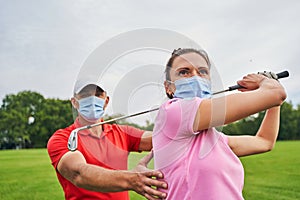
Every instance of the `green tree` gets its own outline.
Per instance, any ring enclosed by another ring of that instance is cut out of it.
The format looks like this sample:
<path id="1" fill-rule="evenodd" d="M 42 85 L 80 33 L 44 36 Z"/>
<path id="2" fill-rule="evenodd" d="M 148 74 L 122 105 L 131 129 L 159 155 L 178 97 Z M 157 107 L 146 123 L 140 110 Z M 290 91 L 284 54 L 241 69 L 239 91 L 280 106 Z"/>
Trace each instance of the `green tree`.
<path id="1" fill-rule="evenodd" d="M 233 123 L 226 125 L 221 129 L 225 134 L 230 135 L 255 135 L 257 131 L 264 116 L 265 112 L 261 112 L 259 113 L 240 120 L 234 123 Z"/>
<path id="2" fill-rule="evenodd" d="M 280 127 L 279 131 L 279 135 L 278 139 L 281 140 L 293 140 L 297 139 L 297 134 L 299 131 L 297 123 L 297 111 L 293 109 L 293 105 L 290 103 L 286 102 L 285 101 L 281 107 Z"/>
<path id="3" fill-rule="evenodd" d="M 8 147 L 23 146 L 26 142 L 30 144 L 30 134 L 28 130 L 28 118 L 33 115 L 40 109 L 42 104 L 45 100 L 43 96 L 35 92 L 24 91 L 14 95 L 15 94 L 8 95 L 3 99 L 3 103 L 1 107 L 0 129 L 1 137 L 0 142 L 8 144 Z"/>
<path id="4" fill-rule="evenodd" d="M 30 127 L 31 138 L 33 142 L 34 147 L 45 147 L 48 140 L 51 136 L 57 129 L 64 128 L 71 124 L 72 124 L 73 120 L 72 113 L 71 104 L 69 100 L 49 99 L 45 99 L 41 109 L 35 114 L 36 121 L 35 123 L 37 124 L 33 124 Z"/>
<path id="5" fill-rule="evenodd" d="M 278 140 L 291 140 L 300 139 L 300 106 L 298 106 L 298 110 L 293 109 L 293 107 L 292 103 L 284 102 L 282 106 L 281 105 L 280 124 Z M 226 134 L 231 135 L 239 135 L 243 134 L 252 135 L 256 134 L 256 133 L 259 128 L 265 113 L 266 112 L 261 112 L 256 115 L 253 115 L 244 119 L 240 120 L 237 122 L 222 127 L 222 131 Z"/>
<path id="6" fill-rule="evenodd" d="M 296 135 L 296 139 L 299 140 L 300 140 L 300 105 L 298 105 L 296 111 L 295 110 L 296 114 L 297 128 Z"/>
<path id="7" fill-rule="evenodd" d="M 36 92 L 26 91 L 22 91 L 15 95 L 14 94 L 6 95 L 2 102 L 2 105 L 0 109 L 0 148 L 31 147 L 45 147 L 48 140 L 55 130 L 66 126 L 72 122 L 72 115 L 70 101 L 54 99 L 46 99 L 40 94 Z"/>

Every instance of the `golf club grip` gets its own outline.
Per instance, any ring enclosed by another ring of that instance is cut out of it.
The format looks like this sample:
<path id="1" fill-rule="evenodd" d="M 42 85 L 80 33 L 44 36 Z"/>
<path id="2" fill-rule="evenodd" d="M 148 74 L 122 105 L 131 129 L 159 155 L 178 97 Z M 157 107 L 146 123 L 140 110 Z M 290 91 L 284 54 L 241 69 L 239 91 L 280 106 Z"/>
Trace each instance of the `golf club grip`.
<path id="1" fill-rule="evenodd" d="M 284 71 L 276 74 L 279 80 L 281 78 L 289 77 L 289 72 L 288 71 Z"/>
<path id="2" fill-rule="evenodd" d="M 282 78 L 289 77 L 289 72 L 288 71 L 284 71 L 276 74 L 278 79 Z M 230 91 L 238 89 L 243 88 L 242 86 L 238 85 L 233 85 L 235 86 L 231 86 L 228 88 L 229 90 Z"/>

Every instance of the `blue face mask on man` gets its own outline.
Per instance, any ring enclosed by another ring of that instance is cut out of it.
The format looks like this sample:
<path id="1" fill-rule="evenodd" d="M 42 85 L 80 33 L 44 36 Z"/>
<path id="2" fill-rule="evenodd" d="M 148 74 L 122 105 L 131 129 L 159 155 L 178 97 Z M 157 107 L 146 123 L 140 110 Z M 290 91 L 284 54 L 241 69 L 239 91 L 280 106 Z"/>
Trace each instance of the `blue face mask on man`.
<path id="1" fill-rule="evenodd" d="M 103 116 L 104 112 L 104 108 L 105 100 L 101 98 L 94 96 L 91 96 L 77 100 L 79 104 L 79 108 L 78 111 L 83 118 L 88 121 L 93 123 L 100 119 Z"/>
<path id="2" fill-rule="evenodd" d="M 174 97 L 178 98 L 182 98 L 184 99 L 196 97 L 205 98 L 211 98 L 212 94 L 211 89 L 211 84 L 210 80 L 197 76 L 193 76 L 189 78 L 185 78 L 177 80 L 174 82 L 176 89 L 174 95 Z"/>

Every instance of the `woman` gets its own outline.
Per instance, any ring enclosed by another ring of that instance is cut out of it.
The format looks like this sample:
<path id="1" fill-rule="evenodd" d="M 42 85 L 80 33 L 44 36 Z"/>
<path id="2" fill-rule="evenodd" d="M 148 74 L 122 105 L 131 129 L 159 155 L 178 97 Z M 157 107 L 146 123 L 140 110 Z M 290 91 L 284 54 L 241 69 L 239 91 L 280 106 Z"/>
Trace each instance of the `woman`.
<path id="1" fill-rule="evenodd" d="M 259 74 L 249 74 L 237 83 L 244 87 L 240 92 L 217 98 L 211 98 L 210 69 L 210 61 L 205 52 L 193 49 L 179 49 L 174 51 L 167 64 L 165 86 L 166 94 L 170 99 L 161 106 L 155 122 L 153 137 L 154 160 L 155 168 L 161 170 L 164 174 L 166 182 L 168 182 L 167 199 L 217 199 L 227 199 L 243 199 L 242 193 L 244 178 L 243 167 L 238 157 L 270 151 L 274 145 L 278 134 L 279 124 L 280 106 L 286 98 L 285 90 L 278 81 Z M 230 123 L 264 110 L 267 110 L 264 118 L 258 131 L 255 136 L 227 136 L 217 131 L 214 127 Z"/>

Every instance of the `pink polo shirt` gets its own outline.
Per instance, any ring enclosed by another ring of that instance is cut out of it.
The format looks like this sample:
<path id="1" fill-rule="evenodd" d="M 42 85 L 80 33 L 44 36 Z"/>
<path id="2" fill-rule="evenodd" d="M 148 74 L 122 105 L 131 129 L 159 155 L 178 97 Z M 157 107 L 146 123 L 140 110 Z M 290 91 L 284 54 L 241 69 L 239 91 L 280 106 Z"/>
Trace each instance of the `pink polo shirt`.
<path id="1" fill-rule="evenodd" d="M 242 192 L 244 180 L 244 172 L 243 167 L 239 159 L 232 151 L 228 145 L 228 139 L 223 133 L 219 132 L 213 128 L 194 133 L 193 128 L 193 124 L 196 113 L 201 102 L 200 98 L 196 97 L 188 100 L 184 99 L 173 99 L 168 101 L 161 106 L 155 122 L 153 137 L 154 163 L 156 169 L 160 170 L 164 173 L 165 179 L 168 183 L 168 195 L 167 199 L 178 200 L 196 199 L 211 200 L 218 200 L 222 199 L 231 200 L 238 200 L 243 199 Z"/>

